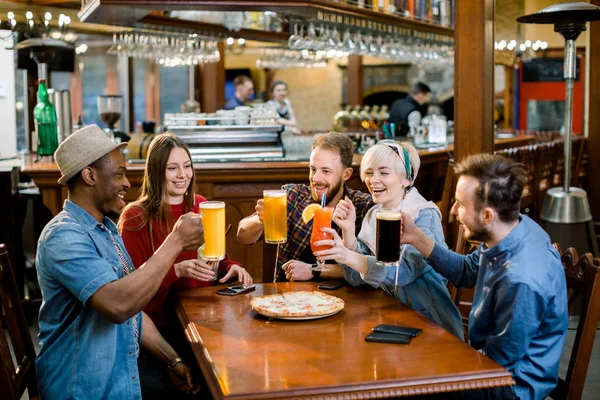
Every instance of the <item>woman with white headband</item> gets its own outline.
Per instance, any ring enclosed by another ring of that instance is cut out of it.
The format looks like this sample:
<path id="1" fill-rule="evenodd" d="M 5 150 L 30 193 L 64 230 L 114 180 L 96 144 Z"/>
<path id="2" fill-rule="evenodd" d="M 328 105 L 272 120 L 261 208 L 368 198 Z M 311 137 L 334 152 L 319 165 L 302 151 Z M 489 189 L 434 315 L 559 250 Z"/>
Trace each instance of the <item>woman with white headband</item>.
<path id="1" fill-rule="evenodd" d="M 367 150 L 361 163 L 361 178 L 366 184 L 376 204 L 365 216 L 358 236 L 356 236 L 354 224 L 356 216 L 353 204 L 345 199 L 339 202 L 333 216 L 333 221 L 342 229 L 343 239 L 332 229 L 323 228 L 333 236 L 333 240 L 320 241 L 318 245 L 331 245 L 331 249 L 315 252 L 317 259 L 333 259 L 341 265 L 345 279 L 354 286 L 366 283 L 376 288 L 380 288 L 458 337 L 464 338 L 460 313 L 451 298 L 446 286 L 446 280 L 433 269 L 416 249 L 410 245 L 403 245 L 399 268 L 378 265 L 376 261 L 376 210 L 382 208 L 401 211 L 408 214 L 415 222 L 417 226 L 439 245 L 446 246 L 441 221 L 441 213 L 435 204 L 423 198 L 413 185 L 420 166 L 420 159 L 414 146 L 407 142 L 400 143 L 390 140 L 382 140 Z"/>

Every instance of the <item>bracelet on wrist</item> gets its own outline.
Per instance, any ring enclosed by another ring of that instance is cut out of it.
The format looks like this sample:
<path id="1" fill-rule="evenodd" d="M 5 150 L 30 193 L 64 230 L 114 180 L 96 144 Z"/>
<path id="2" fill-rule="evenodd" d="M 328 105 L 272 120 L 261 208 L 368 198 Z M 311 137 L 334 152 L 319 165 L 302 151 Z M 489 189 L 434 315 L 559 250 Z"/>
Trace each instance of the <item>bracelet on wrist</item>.
<path id="1" fill-rule="evenodd" d="M 169 372 L 173 370 L 178 364 L 183 363 L 183 361 L 180 357 L 175 357 L 167 368 L 167 372 Z"/>

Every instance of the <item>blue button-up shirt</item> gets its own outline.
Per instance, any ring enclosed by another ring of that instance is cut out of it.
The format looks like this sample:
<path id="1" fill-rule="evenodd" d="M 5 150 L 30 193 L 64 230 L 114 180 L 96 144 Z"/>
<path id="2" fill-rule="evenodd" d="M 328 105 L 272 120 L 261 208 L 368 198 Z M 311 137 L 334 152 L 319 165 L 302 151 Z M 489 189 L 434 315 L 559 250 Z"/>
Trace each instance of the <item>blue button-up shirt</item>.
<path id="1" fill-rule="evenodd" d="M 559 364 L 569 320 L 568 315 L 566 280 L 559 254 L 553 247 L 546 232 L 527 216 L 522 216 L 519 224 L 496 246 L 484 249 L 482 244 L 472 255 L 464 256 L 452 252 L 436 244 L 428 260 L 442 275 L 447 277 L 458 287 L 476 287 L 469 319 L 469 337 L 471 345 L 509 370 L 516 382 L 515 393 L 522 399 L 544 399 L 556 385 Z"/>
<path id="2" fill-rule="evenodd" d="M 122 324 L 115 324 L 87 304 L 88 299 L 102 286 L 123 277 L 124 273 L 110 234 L 112 234 L 125 257 L 131 262 L 115 225 L 108 217 L 100 224 L 81 207 L 67 200 L 62 211 L 44 228 L 39 241 L 36 260 L 38 276 L 43 297 L 39 318 L 40 331 L 39 340 L 41 349 L 36 361 L 37 381 L 42 398 L 51 399 L 67 398 L 72 399 L 101 399 L 116 398 L 141 399 L 134 333 L 131 319 Z M 138 319 L 138 328 L 141 333 L 141 313 Z"/>
<path id="3" fill-rule="evenodd" d="M 232 110 L 239 106 L 244 106 L 245 104 L 245 102 L 237 98 L 237 95 L 236 97 L 235 94 L 226 102 L 226 104 L 224 108 L 226 110 Z"/>

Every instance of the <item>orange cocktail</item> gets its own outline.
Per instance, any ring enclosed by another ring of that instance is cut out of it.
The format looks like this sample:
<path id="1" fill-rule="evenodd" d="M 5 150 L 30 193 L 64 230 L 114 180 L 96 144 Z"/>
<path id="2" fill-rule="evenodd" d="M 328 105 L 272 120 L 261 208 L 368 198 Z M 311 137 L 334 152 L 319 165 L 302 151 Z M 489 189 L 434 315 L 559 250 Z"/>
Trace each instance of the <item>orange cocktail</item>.
<path id="1" fill-rule="evenodd" d="M 322 209 L 316 210 L 313 219 L 313 226 L 310 240 L 311 248 L 313 252 L 330 249 L 332 246 L 315 246 L 314 243 L 323 240 L 332 239 L 332 235 L 321 230 L 321 228 L 331 228 L 331 224 L 333 209 L 331 208 L 326 208 Z M 324 266 L 324 261 L 317 260 L 317 266 L 312 269 L 316 270 L 327 270 Z"/>

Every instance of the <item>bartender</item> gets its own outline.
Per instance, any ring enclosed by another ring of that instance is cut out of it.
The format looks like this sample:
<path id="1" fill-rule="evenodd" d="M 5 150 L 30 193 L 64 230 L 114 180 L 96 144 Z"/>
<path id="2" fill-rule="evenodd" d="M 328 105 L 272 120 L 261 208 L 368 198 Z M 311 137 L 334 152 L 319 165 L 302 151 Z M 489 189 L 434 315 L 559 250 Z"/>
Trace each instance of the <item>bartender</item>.
<path id="1" fill-rule="evenodd" d="M 290 128 L 291 131 L 296 134 L 301 134 L 301 131 L 297 129 L 297 125 L 295 115 L 290 101 L 287 97 L 288 93 L 288 85 L 283 80 L 275 80 L 272 84 L 270 89 L 271 99 L 266 103 L 275 107 L 278 117 L 277 122 Z"/>
<path id="2" fill-rule="evenodd" d="M 428 85 L 422 82 L 417 82 L 412 86 L 410 94 L 404 98 L 396 101 L 392 104 L 390 113 L 389 122 L 396 124 L 396 134 L 399 136 L 414 136 L 415 129 L 420 125 L 422 116 L 420 111 L 421 107 L 429 101 L 431 89 Z"/>
<path id="3" fill-rule="evenodd" d="M 248 76 L 244 75 L 239 75 L 234 80 L 235 92 L 233 97 L 228 100 L 225 106 L 225 110 L 232 110 L 239 106 L 244 106 L 254 93 L 254 86 L 252 80 Z"/>

